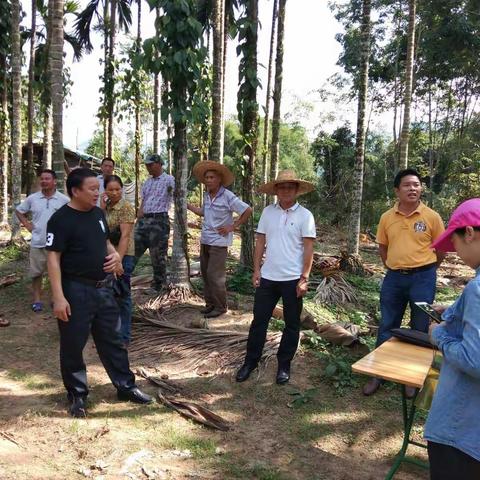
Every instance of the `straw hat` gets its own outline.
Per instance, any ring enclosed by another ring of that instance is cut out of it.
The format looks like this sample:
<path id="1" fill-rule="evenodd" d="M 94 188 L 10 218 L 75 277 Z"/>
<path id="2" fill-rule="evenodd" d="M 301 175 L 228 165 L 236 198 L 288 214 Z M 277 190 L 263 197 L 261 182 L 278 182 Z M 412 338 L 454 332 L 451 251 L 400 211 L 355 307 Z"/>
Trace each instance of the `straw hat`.
<path id="1" fill-rule="evenodd" d="M 207 171 L 215 171 L 221 176 L 222 180 L 222 185 L 226 187 L 232 184 L 234 180 L 234 175 L 226 166 L 215 161 L 199 161 L 194 165 L 193 170 L 193 174 L 199 183 L 204 183 L 204 176 Z"/>
<path id="2" fill-rule="evenodd" d="M 310 182 L 299 179 L 296 174 L 293 170 L 284 170 L 279 172 L 278 176 L 275 180 L 262 185 L 258 188 L 258 192 L 267 194 L 272 195 L 276 195 L 275 188 L 276 185 L 284 183 L 297 183 L 299 187 L 298 190 L 297 195 L 301 195 L 310 192 L 314 190 L 314 185 Z"/>

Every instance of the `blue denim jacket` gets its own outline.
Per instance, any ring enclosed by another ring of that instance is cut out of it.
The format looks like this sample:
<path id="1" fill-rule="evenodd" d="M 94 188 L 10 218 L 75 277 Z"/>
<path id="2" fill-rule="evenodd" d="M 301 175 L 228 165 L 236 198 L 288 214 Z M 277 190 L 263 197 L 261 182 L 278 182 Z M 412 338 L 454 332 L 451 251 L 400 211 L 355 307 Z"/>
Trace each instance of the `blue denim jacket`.
<path id="1" fill-rule="evenodd" d="M 425 428 L 425 438 L 430 441 L 454 447 L 480 461 L 480 294 L 480 267 L 474 279 L 470 281 L 459 298 L 443 313 L 442 317 L 446 323 L 435 329 L 432 335 L 433 342 L 437 345 L 442 352 L 444 357 L 439 380 Z"/>

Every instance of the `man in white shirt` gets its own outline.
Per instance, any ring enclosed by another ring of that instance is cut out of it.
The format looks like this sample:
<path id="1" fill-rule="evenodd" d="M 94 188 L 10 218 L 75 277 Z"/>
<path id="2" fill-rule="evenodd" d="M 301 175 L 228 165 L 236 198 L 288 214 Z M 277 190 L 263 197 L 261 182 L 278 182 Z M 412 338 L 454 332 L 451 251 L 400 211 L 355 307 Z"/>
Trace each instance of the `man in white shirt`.
<path id="1" fill-rule="evenodd" d="M 104 187 L 104 182 L 105 178 L 114 174 L 115 165 L 115 161 L 111 157 L 106 157 L 102 160 L 100 168 L 102 172 L 102 174 L 96 176 L 99 182 L 99 198 L 96 206 L 100 206 L 101 199 L 104 197 L 105 188 Z M 106 201 L 106 198 L 103 199 Z"/>
<path id="2" fill-rule="evenodd" d="M 302 299 L 308 288 L 308 280 L 312 266 L 314 241 L 316 237 L 314 218 L 311 212 L 298 204 L 296 197 L 314 190 L 313 184 L 299 179 L 291 169 L 280 172 L 276 180 L 263 185 L 259 188 L 259 192 L 277 196 L 277 203 L 266 207 L 262 213 L 257 230 L 254 258 L 254 270 L 252 281 L 256 289 L 253 310 L 254 318 L 250 327 L 244 364 L 237 373 L 236 378 L 238 383 L 247 380 L 261 358 L 266 337 L 269 320 L 278 301 L 282 297 L 285 326 L 277 355 L 278 365 L 276 380 L 277 384 L 286 384 L 290 378 L 290 365 L 298 346 L 300 330 L 300 316 L 302 309 Z M 265 262 L 260 265 L 265 252 Z"/>
<path id="3" fill-rule="evenodd" d="M 193 166 L 193 174 L 200 183 L 204 183 L 206 187 L 202 208 L 187 204 L 188 209 L 200 216 L 204 217 L 202 225 L 200 252 L 200 262 L 201 272 L 204 284 L 204 295 L 206 306 L 200 311 L 208 318 L 218 317 L 227 311 L 226 280 L 226 262 L 228 247 L 232 245 L 233 231 L 248 220 L 252 213 L 252 208 L 241 200 L 232 192 L 226 188 L 234 182 L 234 176 L 226 166 L 214 161 L 200 161 Z M 237 218 L 233 221 L 233 213 L 238 214 Z"/>
<path id="4" fill-rule="evenodd" d="M 47 271 L 47 255 L 45 250 L 46 238 L 46 231 L 47 223 L 53 213 L 69 201 L 69 198 L 56 190 L 56 173 L 52 170 L 47 169 L 42 171 L 39 177 L 41 190 L 27 197 L 16 209 L 16 214 L 23 226 L 32 233 L 29 261 L 29 274 L 32 279 L 33 300 L 32 305 L 32 311 L 37 312 L 42 311 L 43 306 L 41 300 L 41 290 L 43 274 Z M 33 214 L 31 221 L 25 215 L 29 213 Z"/>

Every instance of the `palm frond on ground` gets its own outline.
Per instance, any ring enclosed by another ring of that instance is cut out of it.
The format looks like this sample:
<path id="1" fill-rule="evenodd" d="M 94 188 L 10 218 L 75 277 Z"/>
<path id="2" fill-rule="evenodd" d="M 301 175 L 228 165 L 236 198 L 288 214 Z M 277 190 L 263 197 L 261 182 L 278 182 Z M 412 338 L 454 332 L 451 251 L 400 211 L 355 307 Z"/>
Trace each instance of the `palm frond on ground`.
<path id="1" fill-rule="evenodd" d="M 154 309 L 147 306 L 141 308 L 138 314 L 134 316 L 132 343 L 128 353 L 133 363 L 151 367 L 165 363 L 164 354 L 170 354 L 175 358 L 177 363 L 183 371 L 195 371 L 203 367 L 217 374 L 225 373 L 240 366 L 244 359 L 248 334 L 240 332 L 190 328 L 184 327 L 168 322 L 165 316 Z M 268 335 L 262 357 L 263 363 L 277 353 L 281 333 L 272 333 Z M 176 306 L 178 316 L 178 310 L 182 306 Z"/>
<path id="2" fill-rule="evenodd" d="M 336 305 L 343 305 L 347 303 L 356 303 L 357 299 L 354 288 L 343 276 L 341 273 L 337 272 L 327 276 L 324 276 L 317 288 L 315 298 L 314 296 L 314 301 L 319 304 Z"/>

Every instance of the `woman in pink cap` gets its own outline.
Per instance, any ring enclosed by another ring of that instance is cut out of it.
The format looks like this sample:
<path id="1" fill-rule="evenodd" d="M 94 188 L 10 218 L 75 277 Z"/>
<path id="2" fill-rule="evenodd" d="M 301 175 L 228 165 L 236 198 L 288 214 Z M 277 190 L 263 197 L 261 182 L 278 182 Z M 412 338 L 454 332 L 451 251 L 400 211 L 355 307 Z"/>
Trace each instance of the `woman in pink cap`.
<path id="1" fill-rule="evenodd" d="M 452 213 L 447 230 L 433 243 L 432 248 L 443 251 L 455 251 L 466 264 L 477 271 L 475 278 L 469 282 L 456 302 L 442 313 L 442 324 L 432 324 L 430 328 L 431 341 L 443 352 L 443 361 L 438 386 L 435 393 L 425 428 L 425 437 L 428 441 L 431 480 L 480 480 L 480 280 L 480 198 L 465 201 Z"/>

